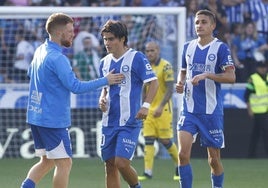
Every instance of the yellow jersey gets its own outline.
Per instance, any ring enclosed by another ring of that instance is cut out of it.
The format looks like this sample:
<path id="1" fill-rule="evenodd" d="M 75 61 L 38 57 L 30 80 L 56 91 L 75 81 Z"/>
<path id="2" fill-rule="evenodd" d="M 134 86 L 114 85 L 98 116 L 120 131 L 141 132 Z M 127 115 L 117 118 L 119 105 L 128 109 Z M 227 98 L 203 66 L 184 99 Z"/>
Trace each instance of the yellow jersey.
<path id="1" fill-rule="evenodd" d="M 159 106 L 163 99 L 166 92 L 166 82 L 170 81 L 174 82 L 174 73 L 172 65 L 167 61 L 161 58 L 159 62 L 159 63 L 151 65 L 153 70 L 155 73 L 158 79 L 159 87 L 155 97 L 154 98 L 151 104 L 150 109 L 150 110 L 154 110 Z M 169 105 L 170 110 L 172 110 L 172 105 L 171 100 L 165 105 Z"/>
<path id="2" fill-rule="evenodd" d="M 167 61 L 163 59 L 160 59 L 159 63 L 155 64 L 156 65 L 151 65 L 153 70 L 155 73 L 158 79 L 159 87 L 157 93 L 152 102 L 150 106 L 148 115 L 144 121 L 143 124 L 143 135 L 146 136 L 152 136 L 160 138 L 171 138 L 173 137 L 172 116 L 172 103 L 171 99 L 165 105 L 161 116 L 157 118 L 153 116 L 154 111 L 156 110 L 161 103 L 167 90 L 166 83 L 167 82 L 171 81 L 172 83 L 174 80 L 174 72 L 171 64 Z"/>

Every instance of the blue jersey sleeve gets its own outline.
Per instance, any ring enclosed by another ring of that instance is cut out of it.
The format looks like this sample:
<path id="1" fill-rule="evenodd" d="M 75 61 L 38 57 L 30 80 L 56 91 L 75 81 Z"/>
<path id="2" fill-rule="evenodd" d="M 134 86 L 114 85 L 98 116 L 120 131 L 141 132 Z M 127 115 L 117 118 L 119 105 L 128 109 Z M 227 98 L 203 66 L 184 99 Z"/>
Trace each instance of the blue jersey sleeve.
<path id="1" fill-rule="evenodd" d="M 137 77 L 138 77 L 145 83 L 146 83 L 154 79 L 156 79 L 155 73 L 154 73 L 152 68 L 148 60 L 144 54 L 140 52 L 137 52 L 133 61 L 136 62 L 133 65 L 134 70 L 136 70 Z"/>
<path id="2" fill-rule="evenodd" d="M 88 91 L 93 90 L 106 85 L 108 84 L 108 81 L 106 77 L 101 78 L 99 79 L 87 81 L 81 81 L 76 77 L 74 72 L 73 71 L 68 58 L 66 56 L 62 55 L 61 56 L 60 55 L 56 61 L 60 63 L 54 63 L 55 67 L 54 67 L 59 79 L 61 80 L 62 84 L 72 92 L 76 94 L 81 93 L 90 92 Z"/>
<path id="3" fill-rule="evenodd" d="M 228 46 L 224 43 L 222 43 L 220 47 L 218 52 L 219 64 L 220 70 L 221 68 L 220 72 L 224 71 L 226 67 L 230 66 L 234 66 L 233 60 L 232 59 L 230 50 Z"/>

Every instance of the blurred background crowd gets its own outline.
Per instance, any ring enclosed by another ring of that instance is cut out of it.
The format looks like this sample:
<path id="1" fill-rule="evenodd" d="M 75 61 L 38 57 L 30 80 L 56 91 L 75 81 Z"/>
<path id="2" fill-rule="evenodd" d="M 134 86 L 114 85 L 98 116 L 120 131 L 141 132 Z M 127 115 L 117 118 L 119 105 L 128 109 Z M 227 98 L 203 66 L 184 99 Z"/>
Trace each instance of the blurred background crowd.
<path id="1" fill-rule="evenodd" d="M 196 37 L 194 27 L 194 16 L 198 9 L 209 9 L 215 13 L 217 21 L 217 26 L 214 33 L 215 36 L 229 45 L 236 68 L 237 82 L 242 83 L 246 82 L 249 76 L 255 72 L 256 62 L 267 62 L 268 56 L 268 0 L 0 0 L 0 6 L 70 6 L 75 7 L 83 6 L 112 7 L 110 6 L 125 7 L 178 7 L 182 6 L 186 7 L 186 41 L 190 40 Z M 72 48 L 64 49 L 64 53 L 69 57 L 75 72 L 80 79 L 86 80 L 98 77 L 98 64 L 100 59 L 105 55 L 105 51 L 103 47 L 99 30 L 102 24 L 108 19 L 120 19 L 124 21 L 129 29 L 129 46 L 142 51 L 144 50 L 144 44 L 149 40 L 156 40 L 162 43 L 164 51 L 169 51 L 169 56 L 174 64 L 176 63 L 174 57 L 177 52 L 175 39 L 178 27 L 174 16 L 167 16 L 160 23 L 155 15 L 142 16 L 136 15 L 102 15 L 89 17 L 75 18 L 75 36 Z M 27 83 L 28 79 L 26 75 L 27 69 L 31 61 L 35 49 L 43 42 L 47 35 L 44 29 L 45 19 L 33 18 L 31 19 L 0 19 L 0 83 Z"/>

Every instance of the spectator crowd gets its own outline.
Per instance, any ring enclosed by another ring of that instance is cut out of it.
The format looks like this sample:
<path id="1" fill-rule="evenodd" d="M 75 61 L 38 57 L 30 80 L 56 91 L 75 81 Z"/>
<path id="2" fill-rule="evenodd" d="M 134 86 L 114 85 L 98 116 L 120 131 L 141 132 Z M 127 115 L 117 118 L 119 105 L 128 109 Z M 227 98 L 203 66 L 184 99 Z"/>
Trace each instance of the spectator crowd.
<path id="1" fill-rule="evenodd" d="M 186 41 L 195 38 L 194 19 L 195 13 L 200 9 L 208 9 L 215 13 L 217 21 L 217 26 L 214 32 L 215 36 L 229 45 L 236 69 L 237 82 L 245 83 L 250 75 L 255 71 L 256 63 L 260 61 L 264 61 L 268 59 L 268 0 L 161 0 L 67 0 L 0 0 L 0 6 L 70 6 L 74 7 L 85 6 L 109 7 L 113 6 L 134 7 L 173 7 L 186 6 Z M 99 32 L 102 24 L 110 18 L 123 20 L 127 25 L 129 32 L 129 47 L 133 47 L 138 50 L 144 51 L 144 46 L 147 41 L 157 41 L 161 44 L 163 49 L 168 49 L 168 56 L 173 64 L 176 64 L 177 45 L 175 44 L 178 27 L 175 16 L 168 15 L 161 19 L 156 15 L 138 16 L 140 15 L 118 15 L 102 15 L 87 17 L 75 17 L 75 37 L 73 47 L 64 49 L 64 53 L 69 57 L 75 72 L 80 79 L 84 80 L 93 79 L 98 76 L 98 64 L 100 59 L 106 55 Z M 44 29 L 45 19 L 35 18 L 30 19 L 0 19 L 0 83 L 27 83 L 29 79 L 25 75 L 32 58 L 35 49 L 43 42 L 47 35 Z"/>

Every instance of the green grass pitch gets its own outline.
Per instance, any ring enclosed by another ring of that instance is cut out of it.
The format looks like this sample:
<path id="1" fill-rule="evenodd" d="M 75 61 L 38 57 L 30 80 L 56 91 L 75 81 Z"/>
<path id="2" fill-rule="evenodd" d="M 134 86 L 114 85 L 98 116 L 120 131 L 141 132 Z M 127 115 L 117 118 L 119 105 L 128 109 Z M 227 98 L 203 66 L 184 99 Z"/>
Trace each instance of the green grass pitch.
<path id="1" fill-rule="evenodd" d="M 225 181 L 224 188 L 268 188 L 268 159 L 223 159 L 223 162 L 225 170 Z M 69 188 L 105 188 L 104 177 L 104 166 L 100 159 L 97 158 L 93 159 L 73 159 L 73 166 L 70 178 Z M 19 188 L 21 182 L 24 178 L 28 170 L 34 162 L 35 162 L 39 159 L 30 159 L 32 160 L 20 159 L 0 159 L 0 188 Z M 174 168 L 170 159 L 155 159 L 154 172 L 154 176 L 152 180 L 143 181 L 142 184 L 143 188 L 178 188 L 179 186 L 178 181 L 173 181 Z M 193 188 L 207 188 L 211 187 L 210 182 L 210 174 L 206 159 L 192 159 L 191 162 L 193 168 L 194 178 Z M 47 188 L 52 187 L 51 181 L 53 173 L 51 172 L 40 182 L 37 188 Z M 133 165 L 140 175 L 143 171 L 143 160 L 139 158 L 133 160 Z M 122 180 L 122 188 L 128 188 L 127 184 Z"/>

